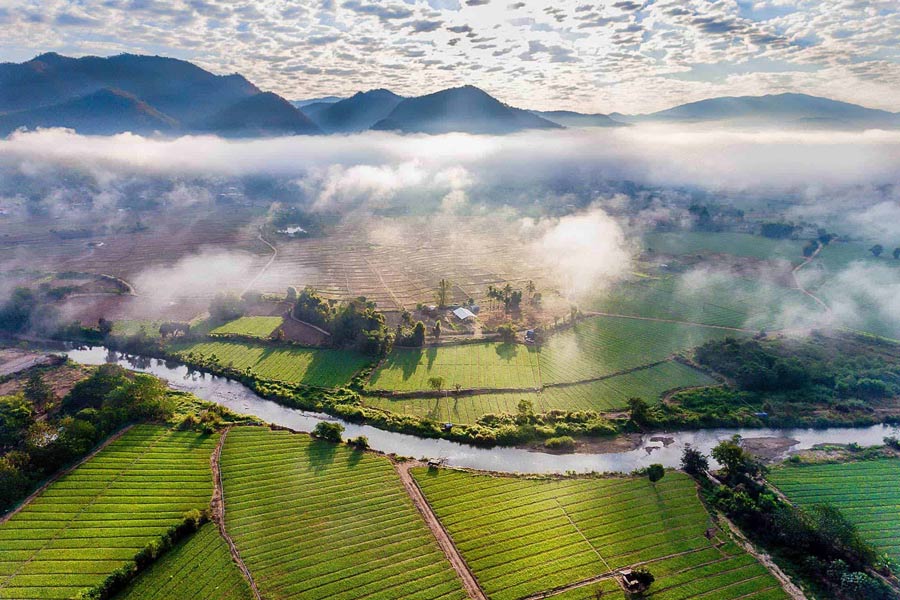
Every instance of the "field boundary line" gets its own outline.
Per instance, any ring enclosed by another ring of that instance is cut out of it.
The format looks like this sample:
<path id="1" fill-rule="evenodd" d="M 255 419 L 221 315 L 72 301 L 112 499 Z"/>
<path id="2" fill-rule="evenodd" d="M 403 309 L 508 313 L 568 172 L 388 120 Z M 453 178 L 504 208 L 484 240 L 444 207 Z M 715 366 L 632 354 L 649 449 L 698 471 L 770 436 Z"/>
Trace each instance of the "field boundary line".
<path id="1" fill-rule="evenodd" d="M 278 253 L 277 248 L 263 237 L 262 229 L 260 227 L 260 231 L 257 237 L 258 240 L 262 242 L 272 250 L 272 254 L 267 262 L 242 290 L 242 294 L 247 292 L 262 276 L 274 262 Z"/>
<path id="2" fill-rule="evenodd" d="M 232 427 L 228 426 L 223 430 L 217 445 L 210 458 L 210 465 L 213 472 L 214 486 L 213 496 L 211 500 L 211 505 L 213 520 L 217 523 L 220 534 L 228 545 L 232 559 L 236 564 L 250 586 L 256 600 L 261 600 L 261 595 L 252 574 L 244 562 L 233 540 L 227 532 L 225 525 L 225 505 L 224 488 L 222 484 L 220 461 L 222 449 L 227 435 Z"/>
<path id="3" fill-rule="evenodd" d="M 598 549 L 594 546 L 583 532 L 571 518 L 569 514 L 560 502 L 558 498 L 554 500 L 566 518 L 572 526 L 603 563 L 606 568 L 608 573 L 613 573 L 614 571 L 600 553 Z"/>
<path id="4" fill-rule="evenodd" d="M 627 319 L 641 320 L 668 323 L 678 324 L 730 331 L 735 331 L 749 333 L 756 333 L 759 331 L 743 328 L 725 326 L 673 319 L 669 319 L 658 317 L 650 317 L 635 315 L 629 315 L 599 311 L 583 311 L 583 314 L 590 316 L 598 316 Z"/>
<path id="5" fill-rule="evenodd" d="M 70 473 L 92 458 L 110 444 L 120 438 L 133 427 L 133 424 L 126 426 L 110 436 L 93 450 L 69 467 L 59 472 L 54 475 L 22 501 L 16 508 L 0 518 L 0 525 L 5 523 L 14 516 L 20 512 L 45 491 L 49 486 Z"/>
<path id="6" fill-rule="evenodd" d="M 632 569 L 657 562 L 688 554 L 700 552 L 709 548 L 699 548 L 678 552 L 660 557 L 634 563 L 621 567 L 617 570 L 604 573 L 568 584 L 561 585 L 553 588 L 524 597 L 520 600 L 541 600 L 555 596 L 571 590 L 583 587 L 606 580 L 615 578 L 618 573 L 623 569 Z M 710 561 L 698 566 L 708 566 L 728 559 L 721 557 L 713 561 Z M 656 588 L 655 593 L 661 590 Z M 670 589 L 673 585 L 668 588 L 660 588 L 663 589 Z M 686 571 L 690 569 L 686 569 L 678 572 Z"/>
<path id="7" fill-rule="evenodd" d="M 772 575 L 781 585 L 782 589 L 794 600 L 808 600 L 804 592 L 796 585 L 792 581 L 768 555 L 760 552 L 756 548 L 743 534 L 732 521 L 720 513 L 719 518 L 723 520 L 727 525 L 736 542 L 747 552 L 756 558 Z"/>
<path id="8" fill-rule="evenodd" d="M 90 501 L 77 510 L 70 519 L 51 536 L 46 539 L 40 548 L 34 549 L 30 557 L 26 560 L 0 584 L 0 589 L 3 589 L 29 565 L 39 553 L 46 549 L 51 543 L 59 539 L 64 532 L 68 531 L 74 522 L 94 505 L 100 497 L 107 493 L 112 486 L 119 480 L 128 469 L 132 468 L 138 463 L 165 438 L 170 434 L 171 430 L 166 429 L 157 438 L 153 440 L 126 466 L 122 468 L 92 497 Z"/>
<path id="9" fill-rule="evenodd" d="M 412 461 L 398 463 L 391 461 L 410 499 L 424 519 L 426 524 L 436 539 L 446 558 L 461 580 L 468 597 L 473 600 L 487 600 L 487 597 L 471 570 L 459 551 L 448 532 L 431 507 L 414 478 L 409 473 L 410 468 L 421 464 Z"/>

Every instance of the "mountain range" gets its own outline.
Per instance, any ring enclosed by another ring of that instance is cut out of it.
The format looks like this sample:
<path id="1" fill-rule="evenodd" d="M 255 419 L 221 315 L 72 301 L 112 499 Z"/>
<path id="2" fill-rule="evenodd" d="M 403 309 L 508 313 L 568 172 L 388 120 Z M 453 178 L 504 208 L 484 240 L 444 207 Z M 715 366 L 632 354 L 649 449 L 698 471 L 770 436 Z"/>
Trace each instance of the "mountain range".
<path id="1" fill-rule="evenodd" d="M 879 128 L 900 127 L 900 114 L 813 96 L 791 93 L 773 95 L 711 98 L 648 114 L 587 114 L 570 111 L 535 111 L 512 107 L 473 86 L 456 87 L 417 97 L 402 97 L 386 89 L 368 90 L 349 97 L 329 96 L 291 102 L 272 92 L 264 92 L 239 74 L 216 75 L 186 61 L 166 57 L 125 54 L 105 58 L 92 56 L 71 58 L 48 52 L 23 63 L 0 63 L 0 136 L 21 128 L 68 127 L 85 134 L 107 135 L 128 131 L 141 134 L 178 135 L 189 133 L 206 133 L 234 137 L 311 134 L 346 134 L 372 130 L 435 134 L 461 131 L 476 134 L 504 134 L 530 129 L 559 129 L 565 127 L 616 127 L 639 123 L 714 123 L 734 125 L 775 125 L 780 127 Z"/>

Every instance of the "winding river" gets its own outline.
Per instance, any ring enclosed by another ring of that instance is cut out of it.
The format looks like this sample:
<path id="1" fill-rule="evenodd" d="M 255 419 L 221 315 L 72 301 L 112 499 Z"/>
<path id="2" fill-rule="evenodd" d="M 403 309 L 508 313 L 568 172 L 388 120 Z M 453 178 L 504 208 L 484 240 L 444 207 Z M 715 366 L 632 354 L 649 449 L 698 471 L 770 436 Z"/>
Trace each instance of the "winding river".
<path id="1" fill-rule="evenodd" d="M 195 371 L 181 364 L 155 359 L 120 354 L 99 346 L 66 351 L 69 358 L 78 363 L 89 365 L 115 363 L 129 369 L 152 374 L 166 380 L 172 388 L 190 392 L 202 399 L 220 404 L 236 412 L 253 415 L 267 422 L 306 432 L 311 431 L 321 421 L 338 421 L 345 427 L 345 437 L 366 436 L 373 450 L 405 456 L 440 458 L 448 465 L 484 470 L 540 474 L 572 472 L 629 472 L 653 463 L 660 463 L 668 467 L 678 467 L 684 447 L 689 445 L 707 453 L 720 441 L 737 434 L 746 438 L 767 437 L 786 437 L 797 441 L 790 451 L 804 450 L 821 443 L 857 443 L 864 447 L 881 444 L 884 436 L 897 435 L 897 427 L 884 425 L 856 428 L 839 427 L 819 429 L 712 429 L 644 435 L 638 448 L 632 450 L 597 454 L 554 454 L 507 447 L 481 448 L 441 439 L 427 439 L 347 422 L 325 414 L 291 409 L 260 397 L 239 382 Z"/>

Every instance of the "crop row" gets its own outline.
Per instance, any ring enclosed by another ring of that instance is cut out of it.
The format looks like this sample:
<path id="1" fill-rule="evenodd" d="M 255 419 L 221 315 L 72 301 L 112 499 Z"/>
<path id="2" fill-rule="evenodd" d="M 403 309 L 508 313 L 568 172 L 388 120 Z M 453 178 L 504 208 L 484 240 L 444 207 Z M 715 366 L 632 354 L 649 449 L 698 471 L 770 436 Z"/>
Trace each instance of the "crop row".
<path id="1" fill-rule="evenodd" d="M 166 532 L 170 526 L 179 523 L 185 511 L 205 508 L 213 491 L 208 459 L 216 441 L 215 436 L 204 436 L 191 432 L 174 432 L 158 426 L 136 426 L 89 461 L 51 486 L 23 510 L 0 527 L 0 594 L 5 598 L 45 598 L 72 597 L 82 590 L 100 583 L 107 575 L 133 558 L 136 552 Z"/>
<path id="2" fill-rule="evenodd" d="M 896 560 L 900 560 L 900 489 L 897 484 L 900 479 L 900 459 L 880 459 L 852 463 L 792 466 L 773 469 L 768 478 L 792 500 L 803 507 L 821 503 L 828 503 L 840 509 L 843 514 L 858 527 L 861 534 L 874 545 L 891 556 Z"/>
<path id="3" fill-rule="evenodd" d="M 233 561 L 226 543 L 221 537 L 215 524 L 206 524 L 196 533 L 173 548 L 142 573 L 131 585 L 118 596 L 118 600 L 167 600 L 173 598 L 201 598 L 209 600 L 249 600 L 253 597 L 249 586 Z"/>
<path id="4" fill-rule="evenodd" d="M 264 596 L 271 598 L 435 598 L 464 598 L 460 583 L 409 499 L 388 459 L 296 435 L 249 426 L 230 431 L 221 459 L 226 503 L 226 524 L 246 564 L 253 573 Z"/>
<path id="5" fill-rule="evenodd" d="M 248 369 L 252 373 L 262 378 L 296 384 L 300 383 L 320 387 L 338 387 L 347 383 L 355 373 L 369 361 L 366 357 L 351 351 L 289 347 L 275 347 L 259 344 L 230 341 L 216 341 L 173 345 L 175 352 L 189 359 L 191 354 L 205 360 L 214 359 L 218 365 L 243 371 Z"/>
<path id="6" fill-rule="evenodd" d="M 685 570 L 713 564 L 703 576 L 717 579 L 717 585 L 741 585 L 761 577 L 765 588 L 776 583 L 757 562 L 734 547 L 718 548 L 704 536 L 709 516 L 698 500 L 693 482 L 685 476 L 671 472 L 655 485 L 642 478 L 630 478 L 542 481 L 505 477 L 494 477 L 457 472 L 413 470 L 415 478 L 488 595 L 495 600 L 516 599 L 639 563 L 672 559 Z M 679 585 L 673 574 L 670 582 L 665 569 L 654 571 L 659 576 L 656 589 Z M 727 593 L 720 598 L 737 598 L 742 593 Z M 565 598 L 591 597 L 572 592 Z M 673 593 L 659 598 L 689 597 Z"/>

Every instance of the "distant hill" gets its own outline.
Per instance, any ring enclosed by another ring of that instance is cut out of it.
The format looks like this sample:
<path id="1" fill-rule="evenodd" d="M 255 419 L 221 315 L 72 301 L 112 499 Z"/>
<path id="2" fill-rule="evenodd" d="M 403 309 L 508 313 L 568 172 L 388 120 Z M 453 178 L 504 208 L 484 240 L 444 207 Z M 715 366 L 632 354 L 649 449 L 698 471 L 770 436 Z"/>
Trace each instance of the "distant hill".
<path id="1" fill-rule="evenodd" d="M 203 129 L 227 136 L 253 137 L 284 134 L 319 134 L 323 131 L 305 115 L 285 99 L 271 92 L 264 92 L 244 99 L 224 109 L 207 121 Z"/>
<path id="2" fill-rule="evenodd" d="M 376 89 L 357 93 L 351 97 L 334 103 L 316 103 L 308 106 L 302 110 L 326 133 L 348 133 L 366 131 L 378 122 L 387 117 L 404 98 L 384 89 Z"/>
<path id="3" fill-rule="evenodd" d="M 597 113 L 593 114 L 578 113 L 574 111 L 559 110 L 557 111 L 530 111 L 537 116 L 566 127 L 617 127 L 627 125 L 624 123 L 613 119 L 606 115 Z"/>
<path id="4" fill-rule="evenodd" d="M 126 131 L 178 133 L 209 130 L 209 125 L 239 103 L 262 94 L 259 89 L 240 75 L 215 75 L 189 62 L 165 57 L 124 54 L 107 58 L 95 57 L 71 58 L 48 52 L 26 62 L 0 64 L 0 120 L 8 126 L 17 122 L 26 127 L 51 126 L 67 126 L 86 133 L 113 133 Z M 286 124 L 285 133 L 297 132 L 305 118 L 296 108 L 284 101 L 290 111 L 297 113 L 289 119 L 286 110 L 279 102 L 280 116 L 262 124 L 258 113 L 249 116 L 256 121 L 243 128 L 248 131 L 257 130 L 259 124 L 269 125 Z M 232 111 L 227 132 L 231 134 L 241 128 L 231 126 L 237 115 Z M 121 103 L 128 97 L 134 104 L 129 111 Z M 159 127 L 150 129 L 155 119 Z M 107 110 L 111 105 L 116 107 L 112 113 Z M 266 100 L 260 99 L 256 103 L 265 104 Z"/>
<path id="5" fill-rule="evenodd" d="M 793 125 L 800 127 L 900 127 L 900 115 L 886 111 L 868 108 L 853 104 L 804 94 L 784 93 L 774 95 L 713 98 L 681 105 L 654 113 L 639 115 L 610 115 L 615 119 L 627 122 L 661 121 L 666 122 L 701 122 L 720 121 L 738 123 L 775 123 Z"/>
<path id="6" fill-rule="evenodd" d="M 0 115 L 0 135 L 6 135 L 22 127 L 33 129 L 39 127 L 66 127 L 73 128 L 84 134 L 109 135 L 121 132 L 123 123 L 129 123 L 128 130 L 135 133 L 148 134 L 155 132 L 173 132 L 177 127 L 177 122 L 169 116 L 163 114 L 127 92 L 106 88 L 55 105 Z"/>
<path id="7" fill-rule="evenodd" d="M 464 132 L 476 134 L 503 134 L 529 129 L 553 129 L 562 127 L 527 111 L 507 106 L 473 85 L 439 91 L 432 94 L 403 100 L 385 118 L 374 125 L 371 129 L 438 134 L 452 132 Z"/>
<path id="8" fill-rule="evenodd" d="M 342 100 L 343 98 L 339 96 L 329 95 L 331 96 L 327 96 L 316 98 L 312 98 L 300 100 L 295 100 L 291 101 L 291 104 L 300 109 L 312 104 L 331 104 Z"/>

